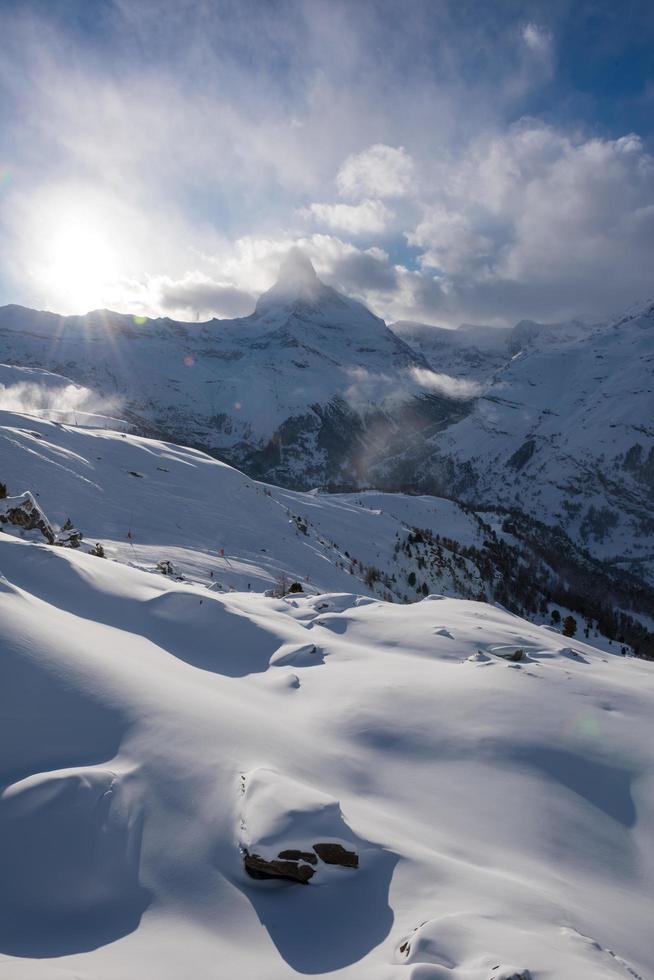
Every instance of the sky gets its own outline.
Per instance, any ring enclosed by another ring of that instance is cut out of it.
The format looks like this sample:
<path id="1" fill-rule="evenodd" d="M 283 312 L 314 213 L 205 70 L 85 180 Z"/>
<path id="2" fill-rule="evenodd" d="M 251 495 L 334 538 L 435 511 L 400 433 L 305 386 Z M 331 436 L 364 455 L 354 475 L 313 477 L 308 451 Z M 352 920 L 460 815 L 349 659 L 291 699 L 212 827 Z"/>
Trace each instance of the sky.
<path id="1" fill-rule="evenodd" d="M 599 320 L 654 294 L 654 8 L 649 0 L 546 0 L 479 0 L 0 0 L 0 302 L 73 313 L 99 308 L 188 320 L 247 315 L 275 277 L 281 258 L 293 243 L 309 254 L 322 280 L 363 301 L 390 322 L 403 318 L 454 327 L 460 323 L 511 324 L 526 317 L 550 322 L 582 316 Z"/>

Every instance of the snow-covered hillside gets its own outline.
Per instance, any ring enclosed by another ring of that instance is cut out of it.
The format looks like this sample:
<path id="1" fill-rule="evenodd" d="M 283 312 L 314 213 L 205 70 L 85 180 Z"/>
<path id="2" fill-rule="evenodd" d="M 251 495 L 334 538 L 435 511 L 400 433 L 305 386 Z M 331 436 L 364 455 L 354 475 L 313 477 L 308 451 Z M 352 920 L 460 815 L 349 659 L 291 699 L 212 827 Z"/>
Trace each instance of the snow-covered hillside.
<path id="1" fill-rule="evenodd" d="M 456 330 L 409 321 L 398 321 L 391 325 L 392 330 L 415 350 L 423 355 L 436 372 L 443 371 L 453 377 L 474 380 L 483 384 L 489 383 L 494 373 L 506 364 L 509 354 L 509 341 L 513 331 L 508 328 L 498 328 L 463 324 Z"/>
<path id="2" fill-rule="evenodd" d="M 516 329 L 514 340 L 525 344 L 495 376 L 471 414 L 431 440 L 437 458 L 421 464 L 421 475 L 427 483 L 444 459 L 457 471 L 452 488 L 464 499 L 489 501 L 536 515 L 546 523 L 561 524 L 573 538 L 616 566 L 628 568 L 654 580 L 654 306 L 650 303 L 607 325 L 593 328 L 582 325 L 549 333 Z"/>
<path id="3" fill-rule="evenodd" d="M 644 980 L 654 969 L 649 927 L 654 879 L 654 751 L 648 735 L 654 705 L 650 665 L 568 640 L 489 605 L 434 596 L 412 605 L 398 605 L 345 593 L 275 599 L 241 591 L 225 595 L 85 554 L 0 536 L 0 784 L 0 964 L 10 980 L 178 980 L 182 977 L 292 978 L 302 975 L 425 980 Z M 309 883 L 250 877 L 245 864 L 279 875 L 309 877 Z M 194 465 L 192 453 L 173 467 Z"/>
<path id="4" fill-rule="evenodd" d="M 629 581 L 613 578 L 576 551 L 571 541 L 542 534 L 537 525 L 509 523 L 492 509 L 478 514 L 448 499 L 371 491 L 345 494 L 304 493 L 262 484 L 199 451 L 99 427 L 96 415 L 91 426 L 50 422 L 40 418 L 0 410 L 0 481 L 10 496 L 0 506 L 15 507 L 26 492 L 32 494 L 51 530 L 47 540 L 69 536 L 71 527 L 84 535 L 83 550 L 102 548 L 106 556 L 155 573 L 158 565 L 183 579 L 224 591 L 278 589 L 295 581 L 311 591 L 358 591 L 394 601 L 413 601 L 431 592 L 466 598 L 495 599 L 538 622 L 549 623 L 552 612 L 574 612 L 586 636 L 602 642 L 597 630 L 646 654 L 652 644 L 639 627 L 615 617 L 622 611 L 637 615 L 654 613 L 652 597 Z M 6 533 L 22 533 L 34 522 L 27 514 L 16 529 L 0 515 Z M 566 552 L 566 566 L 559 567 L 555 552 Z M 77 419 L 77 410 L 68 412 L 70 423 Z M 36 529 L 30 536 L 43 541 Z"/>
<path id="5" fill-rule="evenodd" d="M 102 428 L 49 422 L 35 417 L 0 411 L 0 478 L 11 495 L 30 490 L 57 531 L 70 519 L 82 532 L 89 546 L 100 541 L 108 557 L 154 570 L 158 561 L 169 561 L 188 580 L 216 587 L 261 591 L 274 586 L 281 576 L 324 591 L 352 590 L 353 577 L 358 591 L 382 594 L 386 589 L 381 581 L 365 581 L 370 565 L 388 574 L 398 572 L 392 586 L 396 599 L 417 591 L 408 587 L 406 576 L 418 563 L 395 551 L 413 527 L 429 528 L 461 543 L 481 546 L 486 536 L 478 518 L 447 499 L 370 492 L 338 495 L 293 492 L 259 483 L 229 466 L 199 451 Z M 457 581 L 453 563 L 444 559 L 440 568 L 431 570 L 429 586 L 457 594 Z M 478 574 L 469 587 L 477 594 L 482 587 Z"/>
<path id="6" fill-rule="evenodd" d="M 0 410 L 0 485 L 12 495 L 0 503 L 0 966 L 10 980 L 163 980 L 217 976 L 278 980 L 307 975 L 379 980 L 644 980 L 652 971 L 648 900 L 654 885 L 654 749 L 646 736 L 654 704 L 652 665 L 627 655 L 591 628 L 589 642 L 564 636 L 550 624 L 542 559 L 530 569 L 500 513 L 470 511 L 450 500 L 371 491 L 345 494 L 303 493 L 264 485 L 200 451 L 103 427 L 98 416 L 77 417 L 88 396 L 73 389 L 65 420 Z M 517 573 L 520 601 L 546 610 L 529 622 L 494 604 L 455 597 L 488 595 Z M 50 539 L 75 544 L 69 521 L 85 535 L 78 548 L 47 545 L 42 528 L 7 519 L 25 501 L 47 514 Z M 66 391 L 69 383 L 50 374 L 39 390 Z M 285 591 L 296 580 L 304 593 Z"/>
<path id="7" fill-rule="evenodd" d="M 278 484 L 306 489 L 319 485 L 406 489 L 457 497 L 475 506 L 514 508 L 550 525 L 561 525 L 573 540 L 598 557 L 654 582 L 652 501 L 654 490 L 653 368 L 654 306 L 643 305 L 617 321 L 597 326 L 577 321 L 549 326 L 524 320 L 511 330 L 468 326 L 452 331 L 399 322 L 393 331 L 361 305 L 321 283 L 307 259 L 293 251 L 283 265 L 277 284 L 260 298 L 255 314 L 241 319 L 194 324 L 147 320 L 101 311 L 82 317 L 64 317 L 13 307 L 0 309 L 0 357 L 11 364 L 45 368 L 62 374 L 95 394 L 94 413 L 122 416 L 141 434 L 164 436 L 208 450 L 256 477 Z"/>

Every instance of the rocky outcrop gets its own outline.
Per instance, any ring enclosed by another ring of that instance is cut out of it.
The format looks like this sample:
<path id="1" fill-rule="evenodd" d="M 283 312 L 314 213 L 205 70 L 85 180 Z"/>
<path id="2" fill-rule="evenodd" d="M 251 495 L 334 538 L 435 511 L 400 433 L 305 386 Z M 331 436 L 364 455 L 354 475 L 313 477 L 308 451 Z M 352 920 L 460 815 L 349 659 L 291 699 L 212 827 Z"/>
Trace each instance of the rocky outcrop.
<path id="1" fill-rule="evenodd" d="M 245 869 L 249 876 L 256 879 L 277 879 L 293 881 L 302 884 L 307 884 L 309 880 L 315 873 L 314 869 L 308 864 L 301 864 L 294 860 L 287 860 L 277 859 L 267 860 L 259 855 L 246 852 L 244 854 L 244 863 Z"/>
<path id="2" fill-rule="evenodd" d="M 258 854 L 243 850 L 243 857 L 245 869 L 249 876 L 256 879 L 278 879 L 292 881 L 306 885 L 316 872 L 315 866 L 319 858 L 326 864 L 350 868 L 358 868 L 359 860 L 356 852 L 348 850 L 338 843 L 324 842 L 313 844 L 314 852 L 291 848 L 280 851 L 277 858 L 267 859 Z"/>
<path id="3" fill-rule="evenodd" d="M 4 498 L 0 503 L 0 524 L 9 524 L 29 531 L 34 530 L 39 530 L 50 545 L 56 543 L 56 537 L 55 532 L 31 493 L 27 491 L 19 496 Z"/>
<path id="4" fill-rule="evenodd" d="M 327 864 L 351 868 L 358 868 L 359 862 L 358 855 L 353 851 L 349 851 L 341 845 L 337 843 L 326 843 L 317 843 L 313 845 L 315 851 L 323 862 Z"/>
<path id="5" fill-rule="evenodd" d="M 19 496 L 0 498 L 0 525 L 11 525 L 25 531 L 39 531 L 48 543 L 71 548 L 78 548 L 84 536 L 68 518 L 59 533 L 57 534 L 31 492 L 27 491 Z"/>
<path id="6" fill-rule="evenodd" d="M 289 849 L 280 852 L 278 856 L 281 859 L 293 861 L 305 861 L 313 865 L 317 864 L 317 858 L 315 853 L 302 851 L 294 849 Z"/>

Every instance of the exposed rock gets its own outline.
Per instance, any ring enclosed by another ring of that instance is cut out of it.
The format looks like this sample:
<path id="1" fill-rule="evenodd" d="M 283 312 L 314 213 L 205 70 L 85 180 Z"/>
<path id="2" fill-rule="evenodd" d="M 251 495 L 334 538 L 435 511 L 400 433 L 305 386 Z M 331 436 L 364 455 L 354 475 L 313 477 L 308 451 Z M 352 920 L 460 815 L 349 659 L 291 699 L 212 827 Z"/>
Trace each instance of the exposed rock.
<path id="1" fill-rule="evenodd" d="M 502 659 L 513 662 L 519 662 L 524 658 L 525 654 L 524 649 L 520 648 L 514 650 L 508 649 L 493 649 L 491 652 L 496 656 Z"/>
<path id="2" fill-rule="evenodd" d="M 83 538 L 82 532 L 75 528 L 68 519 L 58 536 L 55 543 L 63 547 L 78 548 Z"/>
<path id="3" fill-rule="evenodd" d="M 0 508 L 0 524 L 10 524 L 28 530 L 39 530 L 50 544 L 54 544 L 56 540 L 54 531 L 46 517 L 39 507 L 31 493 L 28 491 L 17 497 L 5 497 Z"/>
<path id="4" fill-rule="evenodd" d="M 353 851 L 348 851 L 341 845 L 337 843 L 317 843 L 312 846 L 322 861 L 327 864 L 353 868 L 358 868 L 359 862 L 358 855 Z"/>
<path id="5" fill-rule="evenodd" d="M 288 849 L 279 853 L 278 858 L 293 861 L 305 861 L 313 865 L 317 864 L 317 856 L 312 852 L 307 852 L 294 849 Z"/>
<path id="6" fill-rule="evenodd" d="M 315 872 L 308 864 L 299 864 L 294 861 L 277 859 L 267 860 L 259 855 L 245 852 L 244 857 L 244 866 L 250 877 L 257 879 L 278 879 L 287 880 L 306 885 Z"/>

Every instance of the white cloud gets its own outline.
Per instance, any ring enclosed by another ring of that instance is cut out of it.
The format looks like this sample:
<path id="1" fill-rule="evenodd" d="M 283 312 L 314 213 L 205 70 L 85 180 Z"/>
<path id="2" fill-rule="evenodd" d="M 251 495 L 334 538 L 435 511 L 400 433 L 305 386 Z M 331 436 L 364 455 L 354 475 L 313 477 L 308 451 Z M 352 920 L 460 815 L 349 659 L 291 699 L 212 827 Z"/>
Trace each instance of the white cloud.
<path id="1" fill-rule="evenodd" d="M 383 198 L 404 196 L 410 191 L 414 172 L 414 164 L 411 157 L 402 146 L 396 148 L 385 144 L 378 143 L 359 153 L 350 155 L 344 162 L 339 171 L 336 180 L 339 191 L 343 196 L 354 198 L 369 195 Z"/>
<path id="2" fill-rule="evenodd" d="M 470 380 L 455 378 L 446 374 L 434 372 L 428 369 L 414 368 L 410 370 L 413 378 L 420 386 L 454 399 L 465 400 L 479 396 L 484 389 L 479 383 Z"/>
<path id="3" fill-rule="evenodd" d="M 478 397 L 483 391 L 482 386 L 476 382 L 455 378 L 449 375 L 434 372 L 428 369 L 414 368 L 390 374 L 369 371 L 363 368 L 358 367 L 347 370 L 350 384 L 343 395 L 349 404 L 362 410 L 374 403 L 387 405 L 394 402 L 405 402 L 409 397 L 422 395 L 426 392 L 438 394 L 451 399 L 463 401 Z"/>
<path id="4" fill-rule="evenodd" d="M 361 203 L 354 205 L 339 203 L 335 204 L 317 203 L 312 203 L 306 211 L 308 215 L 320 223 L 334 229 L 342 230 L 354 235 L 369 234 L 382 234 L 394 215 L 381 200 L 364 199 Z"/>
<path id="5" fill-rule="evenodd" d="M 549 30 L 532 22 L 525 24 L 522 30 L 522 38 L 527 47 L 532 51 L 542 55 L 549 52 L 552 42 L 552 36 Z"/>
<path id="6" fill-rule="evenodd" d="M 455 274 L 468 272 L 491 254 L 492 244 L 491 240 L 473 229 L 469 218 L 463 213 L 448 210 L 441 205 L 426 208 L 422 220 L 413 231 L 407 234 L 409 244 L 424 249 L 420 258 L 423 266 L 436 269 L 445 274 Z"/>
<path id="7" fill-rule="evenodd" d="M 154 307 L 158 305 L 171 315 L 183 318 L 188 316 L 230 318 L 246 315 L 254 311 L 256 298 L 252 293 L 229 282 L 218 281 L 197 270 L 186 273 L 180 280 L 174 280 L 169 277 L 156 277 L 149 282 Z"/>
<path id="8" fill-rule="evenodd" d="M 8 385 L 0 384 L 0 410 L 27 414 L 49 418 L 57 418 L 63 413 L 109 415 L 120 411 L 121 403 L 119 399 L 102 398 L 94 391 L 51 375 L 46 383 L 18 381 Z"/>
<path id="9" fill-rule="evenodd" d="M 654 160 L 634 133 L 616 140 L 583 139 L 529 119 L 505 132 L 479 140 L 443 174 L 438 203 L 425 204 L 422 219 L 407 235 L 408 242 L 421 249 L 422 267 L 438 269 L 440 291 L 431 289 L 436 302 L 459 310 L 460 319 L 502 316 L 507 320 L 530 316 L 558 319 L 586 312 L 601 316 L 651 291 L 651 252 L 654 242 L 651 203 L 654 199 Z"/>

